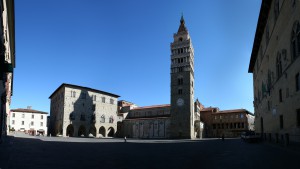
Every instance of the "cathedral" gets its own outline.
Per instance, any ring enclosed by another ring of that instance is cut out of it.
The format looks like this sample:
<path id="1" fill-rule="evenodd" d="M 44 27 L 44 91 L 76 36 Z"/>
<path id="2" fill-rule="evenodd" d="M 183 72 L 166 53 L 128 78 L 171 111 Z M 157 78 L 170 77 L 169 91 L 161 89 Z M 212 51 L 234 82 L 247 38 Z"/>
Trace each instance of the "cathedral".
<path id="1" fill-rule="evenodd" d="M 170 59 L 170 78 L 171 82 L 170 89 L 170 104 L 165 104 L 139 107 L 133 103 L 123 100 L 118 100 L 119 96 L 115 94 L 87 87 L 64 83 L 53 92 L 50 97 L 51 101 L 49 134 L 66 137 L 110 137 L 147 138 L 190 139 L 208 137 L 219 137 L 222 135 L 226 137 L 238 137 L 242 131 L 253 130 L 254 120 L 253 114 L 244 109 L 237 109 L 221 111 L 216 107 L 204 107 L 198 100 L 194 100 L 194 51 L 191 39 L 182 15 L 177 33 L 174 34 L 170 49 L 171 54 Z"/>
<path id="2" fill-rule="evenodd" d="M 180 24 L 177 33 L 174 34 L 172 43 L 171 44 L 171 70 L 171 94 L 171 104 L 147 106 L 143 107 L 135 107 L 131 109 L 125 108 L 131 104 L 119 104 L 120 114 L 125 114 L 124 119 L 118 128 L 120 135 L 136 138 L 185 138 L 189 139 L 201 137 L 201 126 L 203 126 L 200 121 L 200 104 L 198 101 L 194 102 L 194 51 L 191 39 L 188 30 L 187 30 L 183 16 L 180 18 Z M 126 103 L 126 101 L 122 102 Z"/>

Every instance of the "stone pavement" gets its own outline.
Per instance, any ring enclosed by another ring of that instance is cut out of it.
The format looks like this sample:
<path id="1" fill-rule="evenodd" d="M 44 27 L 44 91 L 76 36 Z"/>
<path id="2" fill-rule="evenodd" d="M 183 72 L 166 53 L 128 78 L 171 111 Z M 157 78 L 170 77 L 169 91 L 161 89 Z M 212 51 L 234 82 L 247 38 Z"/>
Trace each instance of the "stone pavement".
<path id="1" fill-rule="evenodd" d="M 121 139 L 72 138 L 50 137 L 34 137 L 30 136 L 24 137 L 17 136 L 9 138 L 10 142 L 6 142 L 6 148 L 2 144 L 0 154 L 1 154 L 0 169 L 61 169 L 68 168 L 75 169 L 86 168 L 91 169 L 95 168 L 112 169 L 139 169 L 143 168 L 156 169 L 162 168 L 183 169 L 195 168 L 224 169 L 229 169 L 241 168 L 245 169 L 276 168 L 299 168 L 299 162 L 300 152 L 296 151 L 292 151 L 280 147 L 262 143 L 245 143 L 238 139 L 225 139 L 225 142 L 218 139 L 188 140 L 142 140 L 128 139 L 126 143 Z M 3 154 L 8 153 L 7 158 Z M 1 157 L 5 157 L 4 161 Z"/>

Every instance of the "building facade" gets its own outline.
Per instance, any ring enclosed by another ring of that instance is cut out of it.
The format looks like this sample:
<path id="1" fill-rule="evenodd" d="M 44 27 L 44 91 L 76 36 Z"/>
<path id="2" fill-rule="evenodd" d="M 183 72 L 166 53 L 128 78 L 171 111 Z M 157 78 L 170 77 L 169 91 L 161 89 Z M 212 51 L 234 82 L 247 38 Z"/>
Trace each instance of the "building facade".
<path id="1" fill-rule="evenodd" d="M 8 130 L 7 123 L 7 116 L 9 115 L 12 92 L 13 80 L 13 70 L 15 66 L 15 28 L 14 19 L 15 21 L 14 14 L 14 0 L 0 0 L 1 17 L 0 22 L 1 22 L 0 31 L 1 35 L 0 36 L 0 97 L 1 95 L 0 104 L 0 144 L 3 137 L 7 134 Z"/>
<path id="2" fill-rule="evenodd" d="M 12 109 L 9 118 L 9 126 L 10 130 L 17 131 L 23 131 L 32 135 L 40 134 L 45 135 L 47 135 L 47 117 L 48 113 L 32 109 L 31 108 L 31 107 L 26 108 L 28 109 L 20 109 L 22 108 L 16 109 Z"/>
<path id="3" fill-rule="evenodd" d="M 116 131 L 117 127 L 118 109 L 117 105 L 119 96 L 114 94 L 90 88 L 86 87 L 63 83 L 63 84 L 54 91 L 49 98 L 51 99 L 50 114 L 50 131 L 51 135 L 73 136 L 96 137 L 111 137 L 115 136 Z"/>
<path id="4" fill-rule="evenodd" d="M 123 121 L 124 127 L 122 130 L 124 136 L 128 137 L 137 138 L 170 138 L 170 105 L 166 104 L 167 105 L 158 105 L 152 106 L 138 107 L 131 109 L 130 112 L 125 120 Z"/>
<path id="5" fill-rule="evenodd" d="M 245 131 L 254 130 L 254 116 L 252 113 L 245 109 L 241 109 L 225 110 L 220 111 L 219 108 L 215 107 L 208 107 L 200 110 L 201 117 L 201 121 L 204 123 L 203 132 L 203 137 L 209 138 L 214 137 L 220 137 L 224 134 L 224 137 L 239 137 L 241 133 L 241 132 Z"/>
<path id="6" fill-rule="evenodd" d="M 300 142 L 300 60 L 300 2 L 296 0 L 263 0 L 261 7 L 257 25 L 251 57 L 248 71 L 253 74 L 255 121 L 255 129 L 262 137 L 271 141 L 278 142 L 293 141 Z"/>
<path id="7" fill-rule="evenodd" d="M 226 137 L 238 137 L 242 134 L 240 133 L 244 131 L 254 130 L 254 116 L 248 111 L 244 109 L 235 109 L 233 110 L 228 110 L 213 112 L 211 115 L 212 121 L 211 119 L 212 125 L 212 134 L 211 132 L 212 137 L 220 137 L 224 135 Z"/>

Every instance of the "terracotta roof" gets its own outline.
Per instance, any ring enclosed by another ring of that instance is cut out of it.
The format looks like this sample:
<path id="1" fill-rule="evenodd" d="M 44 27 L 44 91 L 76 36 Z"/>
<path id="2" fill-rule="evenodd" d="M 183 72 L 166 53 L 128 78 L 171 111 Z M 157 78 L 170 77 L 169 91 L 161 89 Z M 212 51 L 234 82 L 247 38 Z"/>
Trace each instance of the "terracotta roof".
<path id="1" fill-rule="evenodd" d="M 123 121 L 132 120 L 141 120 L 156 119 L 163 119 L 170 118 L 170 116 L 155 116 L 151 117 L 142 117 L 138 118 L 140 117 L 132 118 L 128 118 Z"/>
<path id="2" fill-rule="evenodd" d="M 17 109 L 11 109 L 11 112 L 17 112 L 32 113 L 45 114 L 49 114 L 46 112 L 40 111 L 32 109 L 29 109 L 19 108 Z"/>
<path id="3" fill-rule="evenodd" d="M 216 107 L 209 107 L 205 108 L 204 107 L 201 111 L 200 109 L 200 113 L 202 111 L 213 111 L 215 109 L 219 109 Z"/>
<path id="4" fill-rule="evenodd" d="M 254 41 L 252 49 L 251 57 L 249 66 L 248 71 L 249 73 L 253 73 L 253 70 L 257 57 L 261 42 L 264 31 L 268 18 L 269 13 L 271 6 L 272 1 L 270 0 L 262 0 L 260 12 L 257 25 Z"/>
<path id="5" fill-rule="evenodd" d="M 99 93 L 108 95 L 113 97 L 117 97 L 117 98 L 121 96 L 107 92 L 91 88 L 87 87 L 80 86 L 71 84 L 64 83 L 58 87 L 49 97 L 50 100 L 51 98 L 55 93 L 59 91 L 60 88 L 65 87 L 69 87 L 83 89 Z"/>
<path id="6" fill-rule="evenodd" d="M 230 110 L 225 110 L 213 113 L 215 114 L 230 113 L 245 112 L 248 114 L 254 115 L 252 113 L 245 109 L 234 109 Z"/>
<path id="7" fill-rule="evenodd" d="M 138 107 L 131 109 L 134 110 L 148 109 L 155 108 L 161 108 L 170 107 L 170 104 L 163 104 L 161 105 L 154 105 L 150 106 Z"/>

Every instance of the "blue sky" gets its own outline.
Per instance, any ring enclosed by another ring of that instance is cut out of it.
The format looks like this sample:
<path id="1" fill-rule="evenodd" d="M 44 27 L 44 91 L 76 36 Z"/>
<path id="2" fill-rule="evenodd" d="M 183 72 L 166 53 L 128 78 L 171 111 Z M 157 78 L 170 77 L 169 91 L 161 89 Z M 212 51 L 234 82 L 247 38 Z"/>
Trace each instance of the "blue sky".
<path id="1" fill-rule="evenodd" d="M 192 0 L 186 1 L 180 0 L 127 0 L 44 0 L 15 0 L 16 44 L 16 65 L 11 108 L 24 108 L 31 105 L 33 109 L 50 112 L 50 102 L 48 98 L 61 83 L 69 83 L 98 89 L 120 95 L 119 100 L 127 100 L 135 103 L 140 106 L 170 103 L 170 44 L 173 40 L 173 33 L 177 33 L 182 12 L 191 37 L 195 52 L 195 99 L 198 98 L 206 107 L 211 106 L 218 107 L 223 110 L 227 109 L 246 108 L 253 113 L 253 85 L 252 74 L 248 74 L 248 69 L 260 6 L 262 0 Z"/>

